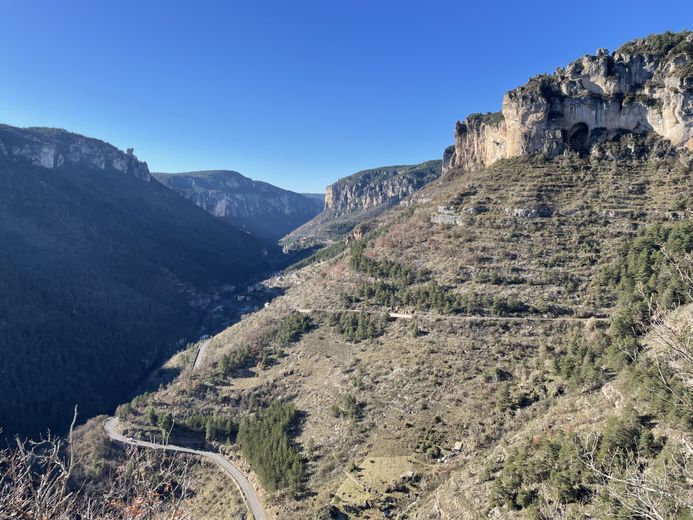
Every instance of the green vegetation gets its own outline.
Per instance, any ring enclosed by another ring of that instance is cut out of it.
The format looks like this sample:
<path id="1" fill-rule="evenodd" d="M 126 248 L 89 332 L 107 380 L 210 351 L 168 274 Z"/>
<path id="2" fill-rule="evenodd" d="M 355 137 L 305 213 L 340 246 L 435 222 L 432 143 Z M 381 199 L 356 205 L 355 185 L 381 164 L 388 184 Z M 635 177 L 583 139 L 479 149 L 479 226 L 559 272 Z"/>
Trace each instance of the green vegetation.
<path id="1" fill-rule="evenodd" d="M 504 121 L 504 117 L 502 112 L 498 111 L 499 112 L 474 113 L 467 116 L 466 121 L 471 124 L 478 123 L 482 123 L 490 125 L 498 125 Z"/>
<path id="2" fill-rule="evenodd" d="M 352 421 L 360 419 L 362 406 L 351 393 L 345 393 L 340 395 L 338 401 L 332 405 L 331 410 L 333 416 L 338 418 L 340 417 L 344 417 Z"/>
<path id="3" fill-rule="evenodd" d="M 645 315 L 647 301 L 652 297 L 659 306 L 668 308 L 685 303 L 688 297 L 684 283 L 673 269 L 665 254 L 676 257 L 693 251 L 693 222 L 682 222 L 671 225 L 656 225 L 649 228 L 640 236 L 620 250 L 616 261 L 600 275 L 600 284 L 610 287 L 617 292 L 619 306 L 626 312 L 626 316 L 620 316 L 616 332 L 620 335 L 632 334 L 634 322 Z"/>
<path id="4" fill-rule="evenodd" d="M 567 345 L 553 360 L 553 368 L 555 372 L 575 386 L 589 390 L 602 386 L 613 372 L 608 369 L 621 366 L 621 353 L 609 337 L 602 333 L 588 342 L 584 337 L 574 335 L 568 338 Z"/>
<path id="5" fill-rule="evenodd" d="M 619 48 L 619 52 L 628 53 L 658 54 L 665 58 L 673 57 L 680 54 L 686 55 L 688 59 L 688 63 L 684 66 L 679 68 L 675 73 L 681 78 L 689 79 L 693 77 L 693 43 L 686 40 L 693 34 L 691 31 L 683 31 L 678 33 L 667 32 L 660 34 L 651 35 L 642 40 L 637 40 L 628 43 Z"/>
<path id="6" fill-rule="evenodd" d="M 693 389 L 691 385 L 681 379 L 680 374 L 676 374 L 672 367 L 665 363 L 658 364 L 647 359 L 642 359 L 630 369 L 628 383 L 632 390 L 640 395 L 643 402 L 649 406 L 654 418 L 677 427 L 693 432 Z"/>
<path id="7" fill-rule="evenodd" d="M 294 311 L 280 321 L 274 333 L 276 341 L 280 347 L 286 347 L 299 340 L 302 335 L 310 331 L 312 324 L 309 317 L 301 313 Z"/>
<path id="8" fill-rule="evenodd" d="M 617 51 L 621 53 L 631 54 L 638 53 L 659 55 L 665 57 L 672 52 L 676 53 L 690 51 L 690 45 L 686 40 L 691 33 L 690 31 L 684 31 L 677 33 L 669 31 L 663 33 L 650 35 L 647 38 L 635 40 L 622 45 Z"/>
<path id="9" fill-rule="evenodd" d="M 289 437 L 290 429 L 297 419 L 298 413 L 292 404 L 281 401 L 275 401 L 270 406 L 251 417 L 242 421 L 239 428 L 237 439 L 243 454 L 258 475 L 264 488 L 269 491 L 274 491 L 287 488 L 293 491 L 298 490 L 304 477 L 303 463 L 297 449 L 291 445 Z"/>
<path id="10" fill-rule="evenodd" d="M 185 290 L 203 295 L 226 283 L 239 284 L 268 270 L 276 251 L 263 255 L 265 244 L 203 212 L 157 182 L 146 182 L 114 170 L 94 170 L 82 165 L 67 165 L 50 171 L 0 154 L 0 315 L 0 357 L 1 425 L 6 435 L 20 432 L 34 436 L 48 427 L 59 433 L 68 426 L 76 403 L 82 418 L 96 415 L 125 400 L 153 363 L 181 338 L 195 333 L 203 309 L 191 309 Z M 0 138 L 21 145 L 34 139 L 44 139 L 42 131 L 12 129 L 1 126 Z M 75 136 L 55 130 L 60 146 L 69 147 Z"/>
<path id="11" fill-rule="evenodd" d="M 438 459 L 442 454 L 441 446 L 443 443 L 444 435 L 431 424 L 425 431 L 418 440 L 416 451 L 431 459 Z"/>
<path id="12" fill-rule="evenodd" d="M 293 264 L 287 268 L 287 271 L 297 270 L 317 262 L 329 260 L 336 257 L 346 249 L 347 245 L 345 241 L 339 241 L 339 242 L 326 246 L 313 253 L 309 256 Z"/>
<path id="13" fill-rule="evenodd" d="M 237 349 L 230 353 L 223 355 L 217 366 L 217 373 L 222 377 L 227 377 L 232 375 L 236 371 L 249 366 L 256 362 L 256 357 L 249 347 L 247 346 Z"/>
<path id="14" fill-rule="evenodd" d="M 546 397 L 545 390 L 540 387 L 530 391 L 526 391 L 519 389 L 513 389 L 509 383 L 504 383 L 500 385 L 496 398 L 496 409 L 502 412 L 512 412 L 528 406 L 541 399 Z"/>
<path id="15" fill-rule="evenodd" d="M 251 347 L 247 345 L 236 349 L 229 353 L 223 355 L 217 365 L 216 370 L 212 375 L 212 379 L 231 377 L 238 371 L 257 365 L 263 368 L 270 364 L 272 356 L 282 356 L 282 350 L 300 339 L 301 335 L 309 331 L 312 327 L 312 323 L 309 317 L 294 311 L 279 320 L 275 327 L 258 344 Z"/>
<path id="16" fill-rule="evenodd" d="M 388 260 L 382 261 L 377 261 L 365 255 L 364 252 L 366 244 L 364 241 L 358 241 L 351 246 L 350 266 L 356 271 L 361 272 L 376 278 L 386 278 L 391 279 L 396 282 L 398 286 L 406 285 L 410 285 L 417 282 L 422 282 L 428 280 L 428 275 L 424 273 L 418 273 L 397 263 Z"/>
<path id="17" fill-rule="evenodd" d="M 642 346 L 639 339 L 640 334 L 646 330 L 651 304 L 661 309 L 670 309 L 688 302 L 689 297 L 684 283 L 667 257 L 682 257 L 693 250 L 693 222 L 684 222 L 666 226 L 657 225 L 648 229 L 640 236 L 622 247 L 613 263 L 600 274 L 599 281 L 600 286 L 609 288 L 616 293 L 617 303 L 613 311 L 609 334 L 599 332 L 588 341 L 582 337 L 571 337 L 565 346 L 558 349 L 554 362 L 554 371 L 568 381 L 586 389 L 597 388 L 624 369 L 628 368 L 636 380 L 649 381 L 655 388 L 657 377 L 652 377 L 650 361 L 639 357 Z M 658 406 L 663 413 L 666 406 L 660 399 Z M 683 396 L 688 393 L 682 388 Z M 665 391 L 662 395 L 671 395 Z"/>
<path id="18" fill-rule="evenodd" d="M 365 243 L 361 241 L 353 245 L 351 251 L 350 266 L 355 270 L 377 279 L 373 282 L 361 284 L 354 295 L 345 297 L 345 303 L 350 305 L 356 302 L 360 302 L 392 308 L 404 306 L 426 311 L 432 310 L 444 314 L 453 314 L 511 316 L 529 313 L 536 310 L 512 296 L 505 297 L 501 296 L 479 295 L 473 292 L 462 294 L 441 285 L 430 279 L 429 273 L 415 271 L 389 260 L 379 261 L 364 255 Z"/>
<path id="19" fill-rule="evenodd" d="M 494 479 L 492 491 L 492 502 L 516 510 L 527 508 L 534 504 L 541 498 L 547 499 L 551 498 L 559 502 L 572 503 L 588 499 L 591 489 L 584 484 L 588 481 L 586 470 L 579 459 L 579 443 L 574 439 L 560 435 L 552 439 L 542 439 L 535 443 L 528 442 L 513 450 L 506 459 L 498 476 Z M 540 485 L 546 481 L 555 495 L 551 497 L 541 497 Z"/>
<path id="20" fill-rule="evenodd" d="M 592 438 L 558 434 L 551 438 L 537 438 L 522 443 L 510 452 L 493 480 L 492 501 L 496 504 L 515 510 L 528 509 L 533 517 L 540 518 L 537 507 L 539 503 L 572 504 L 598 501 L 602 509 L 619 518 L 633 518 L 626 509 L 613 500 L 608 500 L 609 493 L 598 492 L 600 486 L 605 485 L 594 472 L 593 468 L 607 468 L 611 471 L 622 472 L 637 465 L 637 471 L 642 474 L 651 466 L 656 466 L 659 462 L 658 457 L 667 442 L 665 438 L 655 438 L 646 418 L 640 416 L 631 408 L 625 408 L 620 415 L 609 418 L 602 434 Z"/>
<path id="21" fill-rule="evenodd" d="M 623 247 L 613 264 L 601 274 L 600 280 L 617 294 L 610 331 L 593 331 L 588 337 L 572 336 L 554 359 L 554 373 L 583 390 L 594 390 L 618 375 L 636 398 L 635 402 L 648 411 L 646 416 L 629 406 L 607 419 L 600 432 L 580 437 L 559 434 L 552 438 L 533 439 L 514 449 L 502 464 L 493 484 L 492 500 L 495 504 L 517 510 L 526 509 L 531 517 L 544 518 L 540 512 L 549 504 L 593 503 L 606 517 L 640 518 L 633 508 L 641 506 L 643 511 L 652 506 L 635 499 L 635 506 L 630 502 L 632 489 L 642 486 L 669 486 L 671 491 L 658 496 L 657 510 L 669 512 L 667 518 L 687 518 L 693 511 L 681 505 L 679 496 L 674 492 L 683 466 L 673 461 L 679 456 L 668 450 L 667 438 L 655 436 L 652 430 L 654 423 L 693 431 L 693 389 L 670 364 L 645 353 L 641 335 L 649 330 L 650 313 L 655 309 L 672 309 L 690 302 L 690 286 L 681 278 L 678 268 L 688 271 L 691 265 L 681 265 L 693 249 L 693 224 L 685 222 L 666 226 L 653 226 Z M 513 409 L 518 401 L 505 382 L 497 393 L 497 408 L 502 411 Z"/>
<path id="22" fill-rule="evenodd" d="M 230 443 L 235 442 L 238 431 L 238 425 L 236 421 L 222 414 L 213 414 L 209 415 L 190 415 L 183 419 L 182 425 L 190 431 L 199 432 L 204 432 L 205 438 L 209 441 L 216 441 Z"/>
<path id="23" fill-rule="evenodd" d="M 329 315 L 329 323 L 351 342 L 358 342 L 373 339 L 383 334 L 387 324 L 388 319 L 387 315 L 376 318 L 365 312 L 356 313 L 350 312 L 342 312 Z"/>

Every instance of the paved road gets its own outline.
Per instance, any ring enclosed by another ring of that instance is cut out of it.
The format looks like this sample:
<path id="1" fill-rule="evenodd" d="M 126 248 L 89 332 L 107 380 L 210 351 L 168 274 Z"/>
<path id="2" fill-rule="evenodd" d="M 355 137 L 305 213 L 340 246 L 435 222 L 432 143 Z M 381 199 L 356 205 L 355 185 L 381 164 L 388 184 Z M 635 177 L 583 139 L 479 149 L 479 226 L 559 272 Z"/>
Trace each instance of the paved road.
<path id="1" fill-rule="evenodd" d="M 530 322 L 544 322 L 557 321 L 580 322 L 592 319 L 596 321 L 609 321 L 609 318 L 595 317 L 576 317 L 572 316 L 556 317 L 526 316 L 507 317 L 499 316 L 469 316 L 447 315 L 424 313 L 418 312 L 414 314 L 388 312 L 389 317 L 410 320 L 416 318 L 434 320 L 482 321 L 507 321 Z M 302 314 L 321 313 L 326 313 L 330 314 L 339 313 L 352 313 L 383 314 L 384 311 L 355 309 L 331 309 L 321 308 L 317 309 L 297 308 L 296 311 Z"/>
<path id="2" fill-rule="evenodd" d="M 208 339 L 204 341 L 199 347 L 197 351 L 195 359 L 193 365 L 193 372 L 197 371 L 201 366 L 206 350 L 212 339 Z"/>
<path id="3" fill-rule="evenodd" d="M 228 475 L 232 478 L 241 493 L 248 508 L 252 514 L 255 520 L 269 520 L 252 485 L 245 476 L 242 471 L 219 453 L 192 449 L 168 444 L 164 445 L 141 440 L 127 438 L 117 431 L 119 420 L 117 417 L 110 417 L 104 423 L 104 428 L 107 435 L 114 441 L 126 444 L 142 447 L 193 454 L 203 457 L 211 461 L 217 465 Z"/>

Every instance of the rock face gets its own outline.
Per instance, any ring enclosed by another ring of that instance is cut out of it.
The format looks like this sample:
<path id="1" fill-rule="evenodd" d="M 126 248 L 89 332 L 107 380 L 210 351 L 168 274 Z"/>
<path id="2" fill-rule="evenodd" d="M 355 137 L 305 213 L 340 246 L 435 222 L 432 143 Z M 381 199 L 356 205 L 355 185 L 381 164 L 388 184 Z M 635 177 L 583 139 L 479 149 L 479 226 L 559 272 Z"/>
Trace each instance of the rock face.
<path id="1" fill-rule="evenodd" d="M 419 165 L 391 166 L 361 171 L 340 180 L 326 188 L 325 194 L 324 211 L 308 222 L 285 237 L 281 242 L 289 249 L 316 245 L 326 243 L 347 237 L 354 229 L 365 221 L 376 217 L 382 212 L 396 204 L 440 176 L 442 169 L 442 161 L 427 161 Z"/>
<path id="2" fill-rule="evenodd" d="M 399 201 L 438 177 L 441 172 L 441 161 L 430 161 L 416 166 L 393 166 L 361 171 L 343 179 L 327 187 L 325 193 L 325 211 L 347 212 L 359 209 L 368 209 Z"/>
<path id="3" fill-rule="evenodd" d="M 249 232 L 268 239 L 277 240 L 317 215 L 323 208 L 323 199 L 287 191 L 267 183 L 252 180 L 235 171 L 217 170 L 174 174 L 162 173 L 154 173 L 155 178 L 194 203 L 212 215 L 223 218 Z"/>
<path id="4" fill-rule="evenodd" d="M 570 150 L 581 152 L 589 150 L 594 144 L 617 138 L 626 133 L 643 134 L 653 132 L 671 141 L 674 146 L 693 149 L 693 32 L 667 33 L 628 43 L 612 54 L 601 48 L 595 56 L 585 56 L 553 74 L 534 77 L 527 84 L 509 92 L 504 96 L 501 113 L 473 114 L 455 126 L 455 145 L 445 150 L 443 171 L 459 168 L 470 170 L 482 168 L 504 158 L 542 153 L 551 158 Z"/>
<path id="5" fill-rule="evenodd" d="M 97 170 L 114 170 L 148 182 L 151 177 L 146 163 L 138 160 L 130 148 L 126 153 L 105 142 L 58 129 L 44 128 L 18 128 L 0 124 L 0 153 L 11 160 L 22 161 L 49 169 L 54 169 L 78 165 Z"/>

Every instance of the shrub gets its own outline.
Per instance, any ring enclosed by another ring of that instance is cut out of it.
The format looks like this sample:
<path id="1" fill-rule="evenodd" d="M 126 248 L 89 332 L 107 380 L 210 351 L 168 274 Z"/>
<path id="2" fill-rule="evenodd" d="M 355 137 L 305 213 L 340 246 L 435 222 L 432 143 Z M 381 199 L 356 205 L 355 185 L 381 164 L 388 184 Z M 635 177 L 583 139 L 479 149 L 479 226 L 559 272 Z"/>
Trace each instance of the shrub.
<path id="1" fill-rule="evenodd" d="M 275 338 L 279 345 L 284 347 L 299 340 L 302 334 L 303 334 L 311 330 L 312 325 L 309 317 L 296 311 L 294 311 L 287 316 L 281 319 L 275 331 Z"/>
<path id="2" fill-rule="evenodd" d="M 373 318 L 370 314 L 363 312 L 358 313 L 350 312 L 334 313 L 330 317 L 330 324 L 338 329 L 338 331 L 350 341 L 354 342 L 358 342 L 376 338 L 383 334 L 387 322 L 385 318 Z"/>
<path id="3" fill-rule="evenodd" d="M 351 393 L 345 393 L 340 395 L 338 402 L 332 405 L 331 410 L 334 417 L 345 417 L 353 421 L 355 421 L 361 417 L 361 405 Z"/>
<path id="4" fill-rule="evenodd" d="M 239 428 L 237 440 L 243 454 L 258 475 L 263 486 L 266 490 L 271 491 L 288 488 L 295 491 L 299 488 L 304 477 L 303 463 L 296 448 L 291 445 L 289 438 L 289 430 L 297 418 L 298 412 L 292 404 L 281 401 L 274 401 L 269 407 L 242 421 Z"/>
<path id="5" fill-rule="evenodd" d="M 217 369 L 218 374 L 223 377 L 226 377 L 238 370 L 246 367 L 255 363 L 255 355 L 247 345 L 228 354 L 224 354 L 218 364 Z"/>
<path id="6" fill-rule="evenodd" d="M 587 486 L 587 477 L 583 466 L 578 457 L 580 446 L 578 440 L 561 434 L 552 439 L 543 439 L 538 442 L 525 442 L 509 454 L 492 486 L 492 500 L 494 504 L 517 510 L 528 508 L 541 498 L 540 484 L 547 481 L 556 494 L 555 498 L 562 503 L 570 503 L 582 501 L 589 497 L 590 490 Z"/>

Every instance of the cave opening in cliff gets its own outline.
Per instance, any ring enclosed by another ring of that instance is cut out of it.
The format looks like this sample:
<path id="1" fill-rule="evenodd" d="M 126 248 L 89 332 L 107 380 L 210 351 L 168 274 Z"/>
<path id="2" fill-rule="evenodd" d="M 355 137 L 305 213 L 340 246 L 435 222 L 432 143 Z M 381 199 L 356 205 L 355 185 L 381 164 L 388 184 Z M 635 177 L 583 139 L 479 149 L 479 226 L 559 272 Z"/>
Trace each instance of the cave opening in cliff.
<path id="1" fill-rule="evenodd" d="M 576 123 L 571 129 L 569 133 L 568 142 L 569 146 L 575 150 L 580 151 L 584 151 L 587 147 L 587 143 L 589 134 L 589 130 L 588 126 L 584 123 Z"/>

